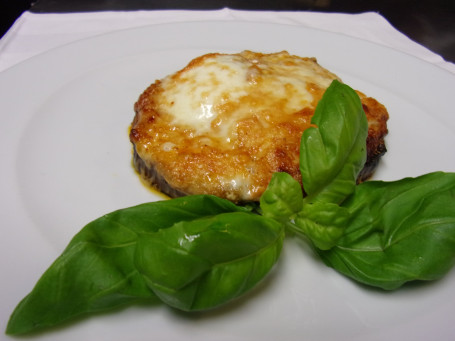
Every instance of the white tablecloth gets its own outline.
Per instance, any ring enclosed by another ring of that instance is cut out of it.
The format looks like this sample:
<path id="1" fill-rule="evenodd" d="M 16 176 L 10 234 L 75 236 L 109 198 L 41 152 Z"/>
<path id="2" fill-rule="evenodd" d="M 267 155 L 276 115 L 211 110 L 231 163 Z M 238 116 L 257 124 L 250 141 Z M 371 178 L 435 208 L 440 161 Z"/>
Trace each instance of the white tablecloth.
<path id="1" fill-rule="evenodd" d="M 415 56 L 455 73 L 455 64 L 444 61 L 442 57 L 413 41 L 397 30 L 383 17 L 377 13 L 371 12 L 356 14 L 305 12 L 243 11 L 225 8 L 221 10 L 193 11 L 185 10 L 133 11 L 117 11 L 55 14 L 40 14 L 28 12 L 24 12 L 0 41 L 0 71 L 40 53 L 74 41 L 106 33 L 129 28 L 175 22 L 214 20 L 227 21 L 241 21 L 275 23 L 297 25 L 345 34 L 349 36 L 371 41 Z"/>

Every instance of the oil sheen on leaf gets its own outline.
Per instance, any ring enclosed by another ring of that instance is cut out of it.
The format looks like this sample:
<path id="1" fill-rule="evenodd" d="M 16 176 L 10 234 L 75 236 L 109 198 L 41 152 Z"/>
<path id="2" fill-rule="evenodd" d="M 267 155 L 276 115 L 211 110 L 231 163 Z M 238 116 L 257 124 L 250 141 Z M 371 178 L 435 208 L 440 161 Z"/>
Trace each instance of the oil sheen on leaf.
<path id="1" fill-rule="evenodd" d="M 247 292 L 267 274 L 276 262 L 280 254 L 284 237 L 284 228 L 282 224 L 270 219 L 250 213 L 234 212 L 176 224 L 171 228 L 140 239 L 136 256 L 136 263 L 139 270 L 144 276 L 150 288 L 167 304 L 184 311 L 210 309 L 233 299 Z"/>

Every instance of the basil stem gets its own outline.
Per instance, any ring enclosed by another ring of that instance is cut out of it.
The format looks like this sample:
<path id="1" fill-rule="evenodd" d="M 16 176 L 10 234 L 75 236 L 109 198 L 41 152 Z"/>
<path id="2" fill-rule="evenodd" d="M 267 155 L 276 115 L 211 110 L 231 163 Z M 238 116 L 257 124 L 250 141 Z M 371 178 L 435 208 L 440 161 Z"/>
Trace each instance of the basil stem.
<path id="1" fill-rule="evenodd" d="M 287 173 L 274 173 L 270 182 L 260 199 L 260 207 L 262 215 L 269 217 L 281 222 L 286 222 L 289 220 L 302 209 L 303 205 L 302 199 L 303 195 L 301 185 L 292 176 Z"/>
<path id="2" fill-rule="evenodd" d="M 343 234 L 348 222 L 349 217 L 349 213 L 347 209 L 332 203 L 317 202 L 317 203 L 304 205 L 302 210 L 299 212 L 294 220 L 294 224 L 290 225 L 294 231 L 302 233 L 311 240 L 312 243 L 319 249 L 326 250 L 332 248 Z"/>

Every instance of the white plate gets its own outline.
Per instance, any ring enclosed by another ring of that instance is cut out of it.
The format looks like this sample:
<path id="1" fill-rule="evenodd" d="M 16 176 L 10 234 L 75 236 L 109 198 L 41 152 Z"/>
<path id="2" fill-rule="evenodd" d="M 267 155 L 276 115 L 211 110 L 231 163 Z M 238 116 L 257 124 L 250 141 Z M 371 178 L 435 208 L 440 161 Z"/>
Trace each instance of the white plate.
<path id="1" fill-rule="evenodd" d="M 209 51 L 236 52 L 247 49 L 265 52 L 284 50 L 303 56 L 315 56 L 321 64 L 339 75 L 348 84 L 376 98 L 388 108 L 390 116 L 387 144 L 389 149 L 380 166 L 375 178 L 386 180 L 418 175 L 436 170 L 455 171 L 455 121 L 454 116 L 455 76 L 415 58 L 377 45 L 340 35 L 297 27 L 265 24 L 216 22 L 163 25 L 123 31 L 74 43 L 34 58 L 0 74 L 0 110 L 1 120 L 0 151 L 2 166 L 0 172 L 1 235 L 0 242 L 1 276 L 1 327 L 4 332 L 8 317 L 15 306 L 31 289 L 41 274 L 62 251 L 74 234 L 89 221 L 113 210 L 160 198 L 143 187 L 131 167 L 131 149 L 127 134 L 133 115 L 133 104 L 141 92 L 153 81 L 184 66 L 191 58 Z M 455 334 L 455 271 L 451 271 L 443 280 L 426 285 L 413 286 L 391 293 L 365 289 L 326 267 L 307 248 L 293 240 L 287 240 L 279 264 L 265 282 L 245 298 L 222 309 L 204 314 L 184 315 L 163 306 L 153 307 L 134 306 L 118 312 L 85 319 L 37 337 L 48 340 L 209 340 L 376 340 L 427 339 L 450 340 Z"/>

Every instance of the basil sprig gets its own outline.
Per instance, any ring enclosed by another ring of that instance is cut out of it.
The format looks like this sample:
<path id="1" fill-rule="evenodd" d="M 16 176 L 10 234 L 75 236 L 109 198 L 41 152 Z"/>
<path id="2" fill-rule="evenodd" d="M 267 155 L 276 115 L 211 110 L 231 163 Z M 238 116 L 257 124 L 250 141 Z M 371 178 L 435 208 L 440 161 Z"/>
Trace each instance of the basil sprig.
<path id="1" fill-rule="evenodd" d="M 260 206 L 239 206 L 220 198 L 204 195 L 193 196 L 145 204 L 112 212 L 86 225 L 72 240 L 62 254 L 41 277 L 32 291 L 17 306 L 10 318 L 6 332 L 12 335 L 28 333 L 58 324 L 74 317 L 139 302 L 165 303 L 180 310 L 190 311 L 214 308 L 242 295 L 264 278 L 278 260 L 286 230 L 310 242 L 326 264 L 356 281 L 385 289 L 395 289 L 412 280 L 434 280 L 443 277 L 455 263 L 455 173 L 437 172 L 393 182 L 371 181 L 356 185 L 357 177 L 365 162 L 368 125 L 360 100 L 353 89 L 335 80 L 321 99 L 312 119 L 312 127 L 304 132 L 301 142 L 300 166 L 303 187 L 287 173 L 275 173 L 260 200 Z"/>
<path id="2" fill-rule="evenodd" d="M 86 225 L 72 240 L 64 251 L 41 277 L 30 294 L 19 303 L 10 318 L 6 333 L 13 335 L 27 333 L 55 325 L 80 315 L 108 310 L 138 302 L 159 302 L 159 298 L 170 305 L 185 310 L 197 310 L 215 307 L 246 292 L 259 282 L 276 262 L 281 251 L 284 235 L 283 225 L 271 219 L 252 213 L 249 208 L 237 206 L 226 200 L 212 196 L 200 195 L 144 204 L 112 212 Z"/>
<path id="3" fill-rule="evenodd" d="M 279 173 L 274 174 L 269 186 L 261 198 L 261 207 L 265 216 L 273 217 L 282 221 L 289 221 L 288 225 L 290 229 L 309 238 L 316 247 L 324 250 L 333 247 L 344 231 L 349 213 L 345 208 L 339 206 L 355 189 L 358 175 L 366 161 L 366 141 L 368 129 L 368 123 L 358 95 L 354 90 L 338 81 L 334 81 L 324 94 L 317 107 L 311 122 L 313 126 L 304 131 L 301 141 L 300 154 L 300 168 L 305 195 L 298 191 L 300 184 L 290 176 Z M 283 207 L 290 208 L 286 211 Z M 275 199 L 272 204 L 271 198 Z"/>
<path id="4" fill-rule="evenodd" d="M 269 186 L 263 198 L 276 198 L 274 204 L 262 205 L 263 215 L 286 221 L 282 212 L 288 212 L 287 228 L 313 243 L 316 251 L 327 265 L 361 283 L 389 290 L 396 289 L 407 282 L 417 280 L 435 280 L 444 276 L 455 264 L 455 173 L 434 172 L 415 178 L 407 178 L 394 182 L 368 181 L 359 185 L 355 184 L 361 163 L 365 161 L 364 153 L 366 132 L 368 128 L 360 102 L 355 99 L 355 91 L 335 80 L 321 99 L 312 122 L 315 126 L 308 134 L 306 130 L 302 136 L 300 162 L 304 187 L 308 195 L 302 198 L 298 205 L 294 201 L 296 196 L 277 195 L 273 194 L 291 192 L 296 185 L 294 179 L 288 176 L 277 176 L 281 181 L 280 186 Z M 292 206 L 302 208 L 289 212 L 281 208 Z M 330 132 L 339 137 L 338 144 L 330 136 Z"/>

